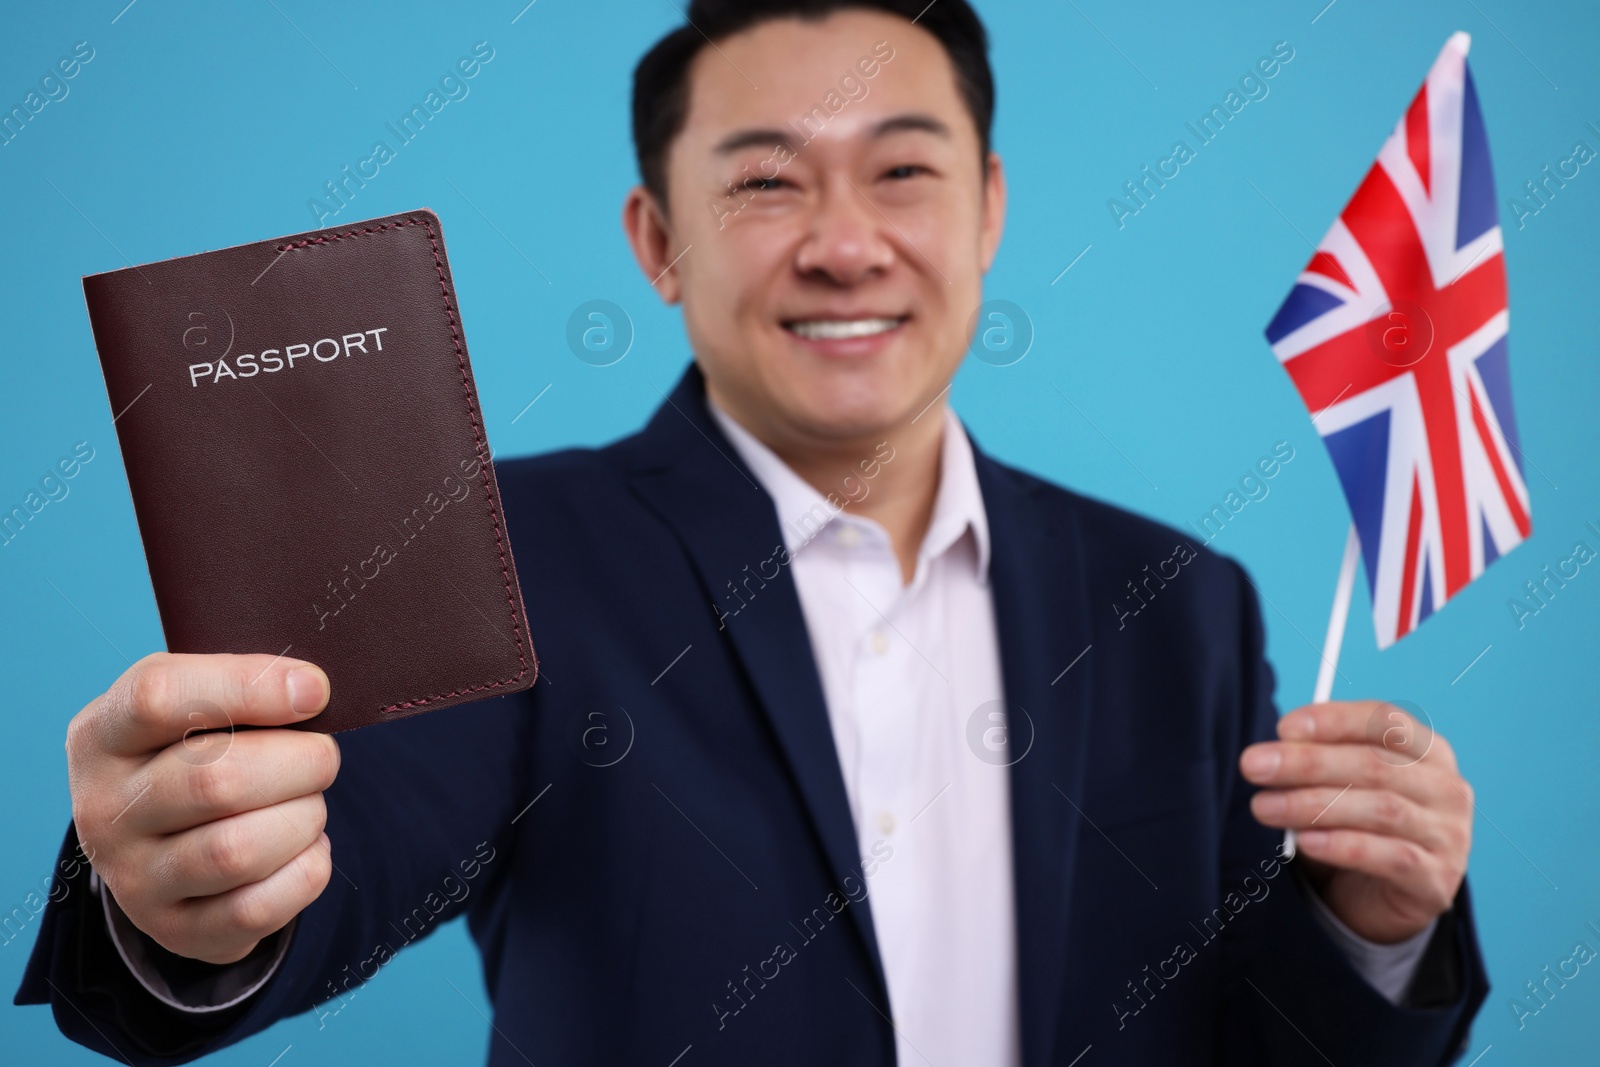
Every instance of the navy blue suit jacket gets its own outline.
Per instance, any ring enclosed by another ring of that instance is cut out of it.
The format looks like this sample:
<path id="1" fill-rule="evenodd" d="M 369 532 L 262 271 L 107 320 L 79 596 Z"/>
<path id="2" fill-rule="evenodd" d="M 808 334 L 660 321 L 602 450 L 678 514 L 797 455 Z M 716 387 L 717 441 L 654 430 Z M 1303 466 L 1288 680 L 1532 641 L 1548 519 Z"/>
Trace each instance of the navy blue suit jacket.
<path id="1" fill-rule="evenodd" d="M 48 909 L 17 1002 L 50 1003 L 71 1039 L 140 1064 L 181 1063 L 345 992 L 412 940 L 465 912 L 496 1008 L 490 1063 L 666 1064 L 692 1045 L 682 1064 L 892 1064 L 895 1053 L 869 892 L 799 601 L 788 569 L 766 564 L 782 541 L 774 508 L 707 412 L 702 375 L 693 365 L 642 432 L 610 446 L 501 462 L 497 469 L 542 674 L 530 692 L 341 735 L 342 771 L 327 796 L 333 857 L 341 872 L 300 918 L 281 970 L 250 1002 L 207 1019 L 167 1010 L 138 986 L 112 952 L 81 883 Z M 1486 990 L 1465 888 L 1432 943 L 1410 1008 L 1394 1007 L 1370 988 L 1314 922 L 1295 870 L 1276 861 L 1279 835 L 1254 822 L 1235 762 L 1243 745 L 1273 735 L 1276 715 L 1257 599 L 1241 567 L 1199 546 L 1188 562 L 1172 562 L 1185 535 L 1003 465 L 978 450 L 975 460 L 992 535 L 992 587 L 1014 751 L 1032 743 L 1010 772 L 1023 1060 L 1029 1066 L 1081 1064 L 1443 1064 L 1457 1056 Z M 1173 576 L 1136 617 L 1113 609 L 1148 566 Z M 739 585 L 746 607 L 719 619 L 730 582 Z"/>

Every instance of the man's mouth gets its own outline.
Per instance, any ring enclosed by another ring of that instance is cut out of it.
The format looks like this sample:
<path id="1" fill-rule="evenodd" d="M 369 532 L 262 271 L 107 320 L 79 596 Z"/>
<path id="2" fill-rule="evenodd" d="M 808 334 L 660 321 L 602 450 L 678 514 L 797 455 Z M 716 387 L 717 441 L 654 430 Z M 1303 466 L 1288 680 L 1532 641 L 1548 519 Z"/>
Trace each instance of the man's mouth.
<path id="1" fill-rule="evenodd" d="M 785 329 L 805 339 L 819 341 L 846 340 L 873 336 L 893 330 L 906 320 L 908 316 L 895 318 L 879 317 L 852 319 L 821 319 L 793 320 L 783 323 Z"/>

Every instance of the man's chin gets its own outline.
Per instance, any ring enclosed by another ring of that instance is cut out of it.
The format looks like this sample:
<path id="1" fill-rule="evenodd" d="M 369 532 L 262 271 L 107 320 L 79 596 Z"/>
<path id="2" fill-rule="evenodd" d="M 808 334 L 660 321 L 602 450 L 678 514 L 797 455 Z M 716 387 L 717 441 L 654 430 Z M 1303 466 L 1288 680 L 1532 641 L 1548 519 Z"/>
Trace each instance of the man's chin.
<path id="1" fill-rule="evenodd" d="M 809 440 L 819 445 L 843 443 L 871 438 L 874 444 L 894 434 L 904 433 L 905 426 L 937 398 L 949 379 L 934 381 L 924 372 L 908 373 L 908 369 L 883 363 L 876 367 L 831 365 L 783 366 L 781 353 L 774 353 L 773 367 L 782 369 L 783 373 L 765 375 L 749 383 L 757 388 L 745 398 L 751 422 L 766 423 L 783 436 Z"/>
<path id="2" fill-rule="evenodd" d="M 898 394 L 882 397 L 824 391 L 813 396 L 808 403 L 789 409 L 789 421 L 806 435 L 820 442 L 840 443 L 870 439 L 876 442 L 902 431 L 907 420 L 915 416 L 916 408 L 908 409 L 904 395 Z"/>

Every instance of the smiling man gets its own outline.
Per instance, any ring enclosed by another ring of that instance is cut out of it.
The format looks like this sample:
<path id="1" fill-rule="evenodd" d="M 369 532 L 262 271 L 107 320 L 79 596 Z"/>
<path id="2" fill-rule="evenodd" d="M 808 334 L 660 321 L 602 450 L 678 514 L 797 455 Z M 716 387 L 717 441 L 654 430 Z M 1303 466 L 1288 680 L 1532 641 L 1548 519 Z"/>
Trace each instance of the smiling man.
<path id="1" fill-rule="evenodd" d="M 644 430 L 609 447 L 500 462 L 498 476 L 516 551 L 540 577 L 523 591 L 545 672 L 532 692 L 332 738 L 281 728 L 320 711 L 329 683 L 315 666 L 270 656 L 149 656 L 75 717 L 68 738 L 74 819 L 19 1002 L 49 1002 L 72 1039 L 137 1064 L 183 1062 L 315 1006 L 325 1026 L 404 944 L 465 913 L 495 1006 L 490 1063 L 1080 1064 L 1447 1064 L 1486 992 L 1464 880 L 1473 807 L 1448 745 L 1395 709 L 1370 702 L 1318 704 L 1277 720 L 1256 597 L 1239 565 L 1190 545 L 1182 534 L 1004 466 L 979 449 L 946 402 L 1003 229 L 1007 186 L 989 137 L 994 97 L 983 28 L 964 2 L 698 2 L 637 68 L 633 126 L 643 184 L 628 195 L 622 222 L 644 274 L 682 312 L 695 360 Z M 251 729 L 214 763 L 185 758 L 183 706 L 208 700 Z M 1132 626 L 1103 609 L 1160 559 L 1184 565 Z M 1284 860 L 1280 830 L 1300 829 L 1301 857 Z"/>

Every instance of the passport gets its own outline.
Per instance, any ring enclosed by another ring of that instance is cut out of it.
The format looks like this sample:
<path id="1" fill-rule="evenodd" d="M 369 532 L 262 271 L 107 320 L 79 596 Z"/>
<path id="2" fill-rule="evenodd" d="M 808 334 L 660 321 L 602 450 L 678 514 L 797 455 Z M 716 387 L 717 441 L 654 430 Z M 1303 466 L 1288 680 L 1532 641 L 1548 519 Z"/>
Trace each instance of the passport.
<path id="1" fill-rule="evenodd" d="M 302 728 L 334 733 L 533 686 L 537 668 L 439 220 L 431 211 L 421 210 L 87 276 L 82 283 L 167 648 L 176 653 L 263 653 L 306 660 L 323 668 L 332 682 L 329 706 Z"/>

